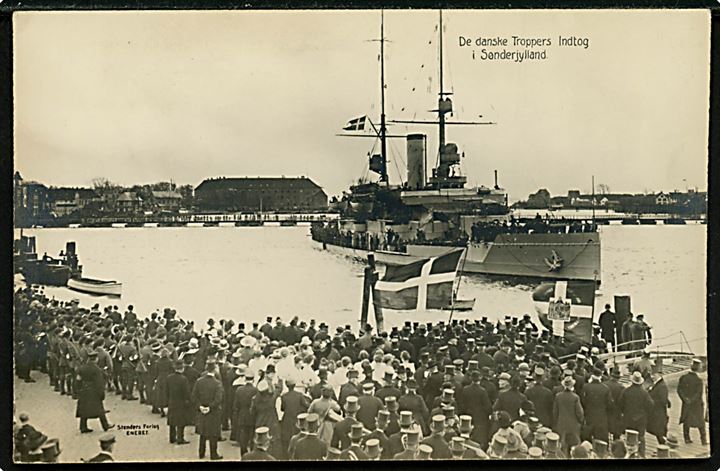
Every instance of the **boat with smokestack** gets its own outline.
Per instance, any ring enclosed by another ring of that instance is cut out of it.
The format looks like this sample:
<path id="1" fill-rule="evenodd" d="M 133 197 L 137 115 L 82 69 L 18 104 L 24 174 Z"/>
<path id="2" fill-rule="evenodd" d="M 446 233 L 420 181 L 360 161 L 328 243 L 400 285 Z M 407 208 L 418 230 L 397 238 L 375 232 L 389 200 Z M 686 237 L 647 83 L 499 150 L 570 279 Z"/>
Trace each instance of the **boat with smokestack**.
<path id="1" fill-rule="evenodd" d="M 443 12 L 439 12 L 439 92 L 435 120 L 386 120 L 385 108 L 384 18 L 381 14 L 380 61 L 380 118 L 377 126 L 366 116 L 351 121 L 343 130 L 351 132 L 364 130 L 369 122 L 373 134 L 346 134 L 361 137 L 369 137 L 380 142 L 380 153 L 371 155 L 368 164 L 369 170 L 378 175 L 377 181 L 361 181 L 332 202 L 341 215 L 337 221 L 313 224 L 310 237 L 324 250 L 366 261 L 368 253 L 374 252 L 377 262 L 383 264 L 402 264 L 421 259 L 441 255 L 459 246 L 465 246 L 468 250 L 463 272 L 516 280 L 560 279 L 593 281 L 600 285 L 600 237 L 594 220 L 569 222 L 565 224 L 551 223 L 540 218 L 527 222 L 519 222 L 510 213 L 506 191 L 499 186 L 497 171 L 494 186 L 467 187 L 467 177 L 461 173 L 461 159 L 466 156 L 455 143 L 447 142 L 446 125 L 481 126 L 496 124 L 492 122 L 453 120 L 452 93 L 443 87 Z M 387 139 L 403 138 L 406 144 L 407 180 L 394 185 L 390 183 L 387 170 Z M 438 144 L 436 164 L 427 176 L 428 156 L 427 135 L 418 133 L 403 135 L 387 133 L 387 123 L 410 125 L 438 125 Z"/>

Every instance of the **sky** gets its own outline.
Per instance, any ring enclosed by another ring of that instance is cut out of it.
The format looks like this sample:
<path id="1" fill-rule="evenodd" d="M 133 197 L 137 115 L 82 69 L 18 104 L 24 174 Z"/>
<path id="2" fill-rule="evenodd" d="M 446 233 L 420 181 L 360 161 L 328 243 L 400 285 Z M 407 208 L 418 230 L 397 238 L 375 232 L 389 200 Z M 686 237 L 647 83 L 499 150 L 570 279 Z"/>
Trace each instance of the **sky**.
<path id="1" fill-rule="evenodd" d="M 89 186 L 96 177 L 124 185 L 170 180 L 195 186 L 205 178 L 221 176 L 309 176 L 333 196 L 367 174 L 367 154 L 373 150 L 374 138 L 337 137 L 346 121 L 367 114 L 374 123 L 379 121 L 380 98 L 379 67 L 380 11 L 168 11 L 164 12 L 21 12 L 14 15 L 15 129 L 15 166 L 25 178 L 56 186 Z M 590 192 L 592 175 L 613 192 L 638 192 L 707 187 L 709 72 L 709 16 L 706 11 L 464 11 L 444 10 L 445 90 L 453 92 L 454 112 L 450 120 L 492 121 L 492 126 L 448 126 L 448 139 L 464 151 L 463 172 L 471 185 L 492 185 L 494 169 L 513 202 L 542 187 L 562 195 L 572 188 Z M 386 113 L 389 119 L 433 119 L 438 89 L 438 11 L 385 11 Z M 482 46 L 460 46 L 460 38 L 507 37 L 508 47 L 485 47 L 489 51 L 525 51 L 511 37 L 550 38 L 552 45 L 531 48 L 546 53 L 545 60 L 481 60 Z M 392 184 L 405 178 L 405 140 L 393 137 L 390 141 L 389 169 Z M 392 125 L 390 134 L 427 133 L 430 164 L 437 158 L 437 127 L 424 125 Z M 588 38 L 588 47 L 558 47 L 558 36 Z"/>

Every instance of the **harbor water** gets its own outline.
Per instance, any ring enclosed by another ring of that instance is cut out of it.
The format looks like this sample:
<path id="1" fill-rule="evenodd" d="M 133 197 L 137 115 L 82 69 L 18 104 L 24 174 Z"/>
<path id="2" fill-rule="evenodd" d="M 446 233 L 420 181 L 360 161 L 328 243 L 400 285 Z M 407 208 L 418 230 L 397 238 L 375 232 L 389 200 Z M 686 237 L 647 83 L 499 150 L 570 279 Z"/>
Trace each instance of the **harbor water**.
<path id="1" fill-rule="evenodd" d="M 178 228 L 84 228 L 24 230 L 23 234 L 36 236 L 38 254 L 58 255 L 68 241 L 76 241 L 84 276 L 123 282 L 123 293 L 121 299 L 97 297 L 57 287 L 46 287 L 45 294 L 63 300 L 78 298 L 83 305 L 117 305 L 123 310 L 131 303 L 142 316 L 169 306 L 176 309 L 179 316 L 203 328 L 208 319 L 232 319 L 237 323 L 263 322 L 266 316 L 279 316 L 287 321 L 295 315 L 334 326 L 348 324 L 357 325 L 361 301 L 363 264 L 322 251 L 310 240 L 308 227 L 182 227 Z M 599 315 L 605 303 L 612 304 L 614 294 L 631 295 L 633 313 L 644 313 L 646 321 L 652 326 L 657 345 L 666 345 L 666 349 L 690 349 L 697 354 L 706 354 L 706 225 L 690 224 L 683 226 L 602 226 L 602 285 L 596 298 L 595 316 Z M 506 315 L 535 314 L 531 293 L 534 287 L 487 280 L 480 276 L 462 276 L 459 298 L 476 298 L 474 311 L 452 314 L 457 319 L 502 318 Z M 441 311 L 418 312 L 386 311 L 385 328 L 410 320 L 424 322 L 447 319 L 450 313 Z"/>

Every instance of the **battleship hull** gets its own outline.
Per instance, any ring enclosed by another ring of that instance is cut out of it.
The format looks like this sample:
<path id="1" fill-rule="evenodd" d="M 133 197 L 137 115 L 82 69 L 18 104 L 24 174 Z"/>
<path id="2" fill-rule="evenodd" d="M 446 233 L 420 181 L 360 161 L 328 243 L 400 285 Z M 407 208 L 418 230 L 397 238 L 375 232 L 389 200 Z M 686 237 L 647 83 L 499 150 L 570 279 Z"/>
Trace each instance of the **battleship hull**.
<path id="1" fill-rule="evenodd" d="M 480 274 L 495 278 L 531 280 L 558 279 L 593 281 L 599 285 L 601 281 L 600 240 L 598 233 L 570 233 L 568 234 L 505 234 L 497 236 L 493 243 L 471 243 L 465 260 L 461 264 L 463 273 Z M 442 255 L 453 248 L 445 246 L 409 244 L 406 253 L 379 250 L 374 252 L 376 261 L 381 264 L 392 265 L 404 264 L 424 258 Z M 331 252 L 360 260 L 367 260 L 368 250 L 346 247 L 318 242 L 319 246 Z"/>

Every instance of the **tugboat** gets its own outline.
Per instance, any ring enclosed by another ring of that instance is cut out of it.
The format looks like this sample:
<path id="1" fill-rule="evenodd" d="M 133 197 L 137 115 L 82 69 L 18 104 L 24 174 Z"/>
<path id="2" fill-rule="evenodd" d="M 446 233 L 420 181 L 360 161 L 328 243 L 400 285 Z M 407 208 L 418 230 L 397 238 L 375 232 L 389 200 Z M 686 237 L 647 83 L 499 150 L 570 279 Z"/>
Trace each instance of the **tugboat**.
<path id="1" fill-rule="evenodd" d="M 38 258 L 36 251 L 36 242 L 34 236 L 25 236 L 21 234 L 20 239 L 14 241 L 14 267 L 15 271 L 22 274 L 27 284 L 35 284 L 53 286 L 66 286 L 68 281 L 71 277 L 80 275 L 82 268 L 78 263 L 75 242 L 67 242 L 65 251 L 60 253 L 59 258 L 54 258 L 44 254 L 42 258 Z"/>
<path id="2" fill-rule="evenodd" d="M 600 285 L 600 238 L 594 221 L 551 223 L 539 218 L 524 224 L 516 220 L 508 209 L 507 193 L 498 184 L 496 171 L 494 187 L 466 187 L 467 179 L 460 171 L 462 154 L 457 145 L 446 141 L 446 125 L 491 125 L 495 122 L 452 121 L 453 104 L 448 91 L 443 88 L 443 26 L 441 10 L 439 16 L 439 88 L 437 109 L 432 110 L 437 116 L 437 120 L 386 120 L 385 97 L 384 19 L 381 13 L 380 64 L 381 113 L 378 127 L 370 122 L 374 133 L 368 136 L 380 141 L 380 153 L 369 157 L 369 170 L 379 176 L 378 181 L 362 181 L 352 187 L 340 198 L 333 199 L 333 205 L 340 213 L 339 220 L 326 223 L 315 223 L 311 228 L 311 238 L 325 250 L 366 261 L 368 252 L 374 252 L 376 261 L 382 264 L 403 264 L 429 257 L 441 255 L 459 246 L 468 247 L 462 271 L 517 281 L 525 280 L 558 279 L 593 281 Z M 427 179 L 427 136 L 423 134 L 387 135 L 387 123 L 438 125 L 437 163 Z M 387 141 L 390 137 L 406 139 L 407 182 L 391 185 L 387 173 Z M 362 130 L 369 119 L 365 116 L 351 121 L 344 129 L 348 131 Z"/>

